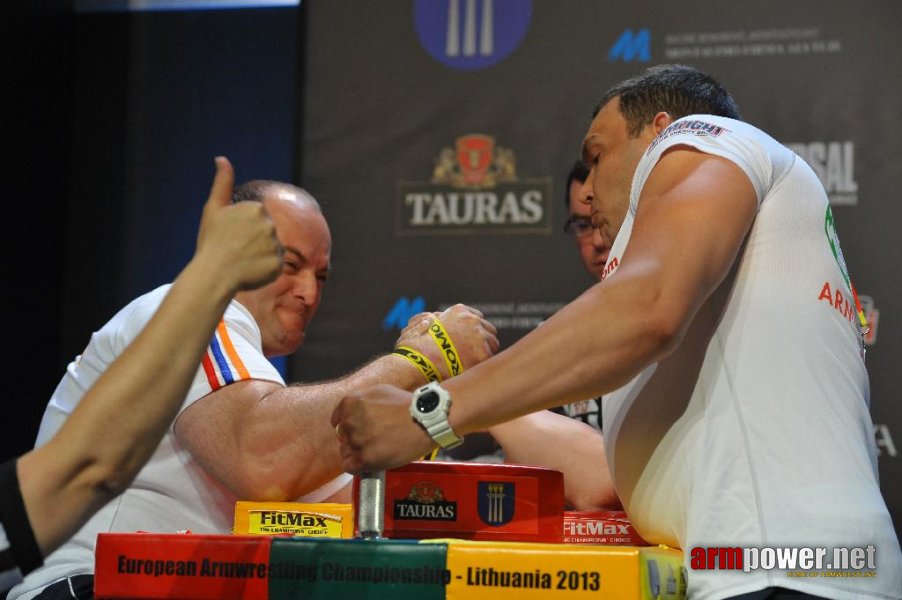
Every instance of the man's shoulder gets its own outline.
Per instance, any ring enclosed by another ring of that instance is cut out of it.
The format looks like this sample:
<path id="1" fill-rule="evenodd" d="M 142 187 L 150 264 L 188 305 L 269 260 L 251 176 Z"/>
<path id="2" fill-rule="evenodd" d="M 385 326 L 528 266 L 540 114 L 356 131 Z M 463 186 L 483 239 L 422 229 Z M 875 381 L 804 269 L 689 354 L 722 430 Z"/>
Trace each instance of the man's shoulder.
<path id="1" fill-rule="evenodd" d="M 117 312 L 94 336 L 129 340 L 137 335 L 144 327 L 156 311 L 168 292 L 172 284 L 164 284 L 134 299 Z"/>
<path id="2" fill-rule="evenodd" d="M 677 147 L 690 147 L 697 151 L 726 159 L 740 167 L 750 179 L 760 200 L 771 186 L 793 163 L 793 152 L 760 128 L 745 122 L 715 115 L 693 114 L 681 118 L 668 125 L 650 144 L 637 170 L 637 174 L 645 176 L 638 179 L 642 183 L 667 150 Z"/>
<path id="3" fill-rule="evenodd" d="M 171 284 L 164 284 L 135 298 L 118 311 L 109 322 L 131 318 L 143 312 L 149 312 L 152 314 L 160 305 L 171 287 Z"/>
<path id="4" fill-rule="evenodd" d="M 234 298 L 227 307 L 223 315 L 222 319 L 227 328 L 240 332 L 243 336 L 251 341 L 262 350 L 262 342 L 260 328 L 251 312 Z"/>
<path id="5" fill-rule="evenodd" d="M 667 126 L 651 143 L 645 155 L 650 156 L 658 149 L 662 150 L 670 145 L 686 143 L 690 139 L 692 146 L 701 143 L 715 144 L 719 141 L 729 139 L 733 140 L 761 136 L 770 137 L 759 129 L 744 122 L 729 118 L 706 114 L 693 114 L 679 118 Z"/>

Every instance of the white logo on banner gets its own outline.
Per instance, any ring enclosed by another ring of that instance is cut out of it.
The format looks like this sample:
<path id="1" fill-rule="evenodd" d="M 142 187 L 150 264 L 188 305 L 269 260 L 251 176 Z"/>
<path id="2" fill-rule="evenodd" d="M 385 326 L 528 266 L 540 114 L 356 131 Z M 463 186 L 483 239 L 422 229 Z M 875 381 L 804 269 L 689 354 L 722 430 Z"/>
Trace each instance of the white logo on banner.
<path id="1" fill-rule="evenodd" d="M 831 141 L 827 142 L 792 143 L 786 145 L 810 165 L 821 181 L 828 195 L 831 205 L 838 206 L 850 206 L 857 205 L 858 201 L 857 193 L 858 185 L 854 178 L 855 148 L 853 141 Z"/>
<path id="2" fill-rule="evenodd" d="M 526 301 L 518 302 L 513 301 L 505 302 L 488 302 L 472 301 L 467 303 L 479 311 L 500 330 L 531 330 L 538 326 L 553 314 L 565 306 L 567 302 L 530 302 Z M 437 308 L 441 311 L 450 308 L 451 304 L 443 303 Z"/>
<path id="3" fill-rule="evenodd" d="M 874 429 L 878 456 L 883 456 L 884 452 L 890 457 L 897 457 L 897 450 L 889 428 L 886 424 L 875 424 Z"/>
<path id="4" fill-rule="evenodd" d="M 471 70 L 485 69 L 499 63 L 516 50 L 526 37 L 532 17 L 532 0 L 414 0 L 414 26 L 421 45 L 431 56 L 443 64 L 456 69 Z"/>
<path id="5" fill-rule="evenodd" d="M 484 0 L 482 4 L 482 21 L 478 37 L 477 35 L 476 18 L 476 5 L 475 0 L 467 0 L 464 10 L 463 56 L 474 56 L 477 51 L 477 37 L 478 42 L 479 54 L 485 56 L 492 55 L 494 46 L 493 25 L 494 10 L 491 0 Z M 448 7 L 448 30 L 446 40 L 446 55 L 450 57 L 456 57 L 461 55 L 461 29 L 460 6 L 459 0 L 450 0 Z"/>
<path id="6" fill-rule="evenodd" d="M 497 145 L 493 136 L 475 133 L 457 137 L 454 146 L 442 148 L 434 161 L 431 182 L 399 181 L 399 207 L 398 231 L 400 235 L 430 235 L 437 232 L 468 235 L 478 233 L 525 233 L 546 234 L 550 232 L 550 212 L 551 185 L 550 178 L 522 178 L 518 175 L 516 156 L 511 149 Z"/>
<path id="7" fill-rule="evenodd" d="M 668 61 L 676 61 L 701 58 L 720 58 L 724 59 L 823 54 L 833 54 L 842 52 L 842 42 L 837 39 L 822 39 L 820 29 L 816 27 L 797 27 L 780 29 L 734 30 L 676 32 L 665 34 L 665 56 Z"/>

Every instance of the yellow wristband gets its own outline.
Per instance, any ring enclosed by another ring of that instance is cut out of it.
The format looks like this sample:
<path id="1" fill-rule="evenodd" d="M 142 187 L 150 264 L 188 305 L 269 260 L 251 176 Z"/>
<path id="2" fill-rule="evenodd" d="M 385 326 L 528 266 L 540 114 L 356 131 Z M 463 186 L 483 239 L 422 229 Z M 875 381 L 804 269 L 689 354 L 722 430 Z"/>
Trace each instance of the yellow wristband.
<path id="1" fill-rule="evenodd" d="M 425 455 L 419 460 L 424 461 L 430 461 L 435 460 L 439 450 L 439 446 L 435 446 L 432 451 Z"/>
<path id="2" fill-rule="evenodd" d="M 439 371 L 429 359 L 418 351 L 408 347 L 400 346 L 394 349 L 393 354 L 397 354 L 404 357 L 409 361 L 421 372 L 428 382 L 435 381 L 441 382 L 442 378 Z"/>
<path id="3" fill-rule="evenodd" d="M 440 350 L 447 366 L 450 376 L 454 376 L 463 372 L 464 368 L 462 362 L 449 334 L 438 319 L 436 318 L 429 327 L 429 332 L 435 342 Z"/>

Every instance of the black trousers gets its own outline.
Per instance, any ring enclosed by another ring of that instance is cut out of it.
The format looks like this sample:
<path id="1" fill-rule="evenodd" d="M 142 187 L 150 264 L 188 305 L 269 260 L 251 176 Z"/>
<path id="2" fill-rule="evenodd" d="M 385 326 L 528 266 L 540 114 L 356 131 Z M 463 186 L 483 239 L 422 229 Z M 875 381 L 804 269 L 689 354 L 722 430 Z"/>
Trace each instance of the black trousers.
<path id="1" fill-rule="evenodd" d="M 795 590 L 777 587 L 774 587 L 732 597 L 728 600 L 826 600 L 822 597 L 813 595 Z"/>
<path id="2" fill-rule="evenodd" d="M 56 582 L 46 587 L 40 594 L 35 597 L 35 600 L 91 600 L 94 598 L 93 591 L 93 584 L 94 578 L 93 574 L 86 574 L 84 575 L 76 575 Z"/>

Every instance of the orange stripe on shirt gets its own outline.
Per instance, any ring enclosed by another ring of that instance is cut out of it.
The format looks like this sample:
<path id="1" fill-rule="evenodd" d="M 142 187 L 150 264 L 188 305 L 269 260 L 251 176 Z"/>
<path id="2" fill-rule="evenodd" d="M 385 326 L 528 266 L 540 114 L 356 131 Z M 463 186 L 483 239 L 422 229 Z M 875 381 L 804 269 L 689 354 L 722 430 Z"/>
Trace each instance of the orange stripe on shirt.
<path id="1" fill-rule="evenodd" d="M 250 376 L 239 356 L 228 334 L 227 329 L 223 320 L 222 319 L 217 327 L 220 339 L 233 365 L 236 369 L 241 380 L 250 379 Z"/>

